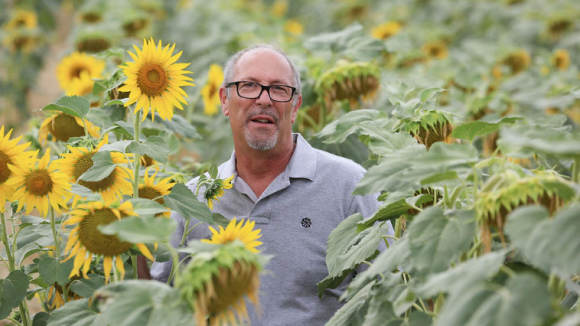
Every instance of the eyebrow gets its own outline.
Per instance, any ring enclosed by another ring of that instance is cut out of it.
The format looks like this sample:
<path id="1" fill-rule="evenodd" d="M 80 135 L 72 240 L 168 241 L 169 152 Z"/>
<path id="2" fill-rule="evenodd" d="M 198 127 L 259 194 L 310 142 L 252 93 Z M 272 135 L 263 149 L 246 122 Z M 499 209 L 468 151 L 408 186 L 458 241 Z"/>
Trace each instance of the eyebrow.
<path id="1" fill-rule="evenodd" d="M 287 82 L 279 79 L 275 79 L 271 81 L 270 80 L 270 85 L 290 85 L 292 84 Z M 245 80 L 249 81 L 258 82 L 258 79 L 253 77 L 247 77 L 239 80 Z"/>

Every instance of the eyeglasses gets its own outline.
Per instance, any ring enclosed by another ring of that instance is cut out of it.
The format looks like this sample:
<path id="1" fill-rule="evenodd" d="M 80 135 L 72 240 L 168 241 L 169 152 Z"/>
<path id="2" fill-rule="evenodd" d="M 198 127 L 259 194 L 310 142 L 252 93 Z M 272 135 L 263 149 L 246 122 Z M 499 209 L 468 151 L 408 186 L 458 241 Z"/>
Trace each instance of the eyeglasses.
<path id="1" fill-rule="evenodd" d="M 266 86 L 255 82 L 247 81 L 237 81 L 226 84 L 226 88 L 235 85 L 236 85 L 237 91 L 238 96 L 248 99 L 254 99 L 259 98 L 265 89 L 271 100 L 277 102 L 289 102 L 292 98 L 297 88 L 291 86 L 283 85 L 272 85 Z"/>

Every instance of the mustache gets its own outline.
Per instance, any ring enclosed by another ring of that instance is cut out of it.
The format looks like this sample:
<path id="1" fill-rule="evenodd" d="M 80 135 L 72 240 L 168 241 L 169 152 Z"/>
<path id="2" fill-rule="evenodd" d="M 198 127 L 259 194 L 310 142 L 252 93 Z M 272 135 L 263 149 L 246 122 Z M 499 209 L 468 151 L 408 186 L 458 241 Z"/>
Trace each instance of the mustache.
<path id="1" fill-rule="evenodd" d="M 260 115 L 264 116 L 268 116 L 271 117 L 275 124 L 277 124 L 279 120 L 278 117 L 273 114 L 270 110 L 266 111 L 259 111 L 250 113 L 247 118 L 246 122 L 250 122 L 255 116 L 260 116 Z"/>

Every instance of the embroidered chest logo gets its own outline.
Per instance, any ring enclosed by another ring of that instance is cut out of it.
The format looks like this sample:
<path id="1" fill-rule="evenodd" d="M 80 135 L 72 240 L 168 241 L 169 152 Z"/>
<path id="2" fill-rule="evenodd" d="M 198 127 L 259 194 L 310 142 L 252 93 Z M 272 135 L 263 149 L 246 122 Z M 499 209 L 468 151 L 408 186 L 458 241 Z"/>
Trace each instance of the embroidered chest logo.
<path id="1" fill-rule="evenodd" d="M 308 218 L 303 218 L 301 222 L 301 223 L 304 228 L 308 228 L 310 227 L 312 223 L 310 219 Z"/>

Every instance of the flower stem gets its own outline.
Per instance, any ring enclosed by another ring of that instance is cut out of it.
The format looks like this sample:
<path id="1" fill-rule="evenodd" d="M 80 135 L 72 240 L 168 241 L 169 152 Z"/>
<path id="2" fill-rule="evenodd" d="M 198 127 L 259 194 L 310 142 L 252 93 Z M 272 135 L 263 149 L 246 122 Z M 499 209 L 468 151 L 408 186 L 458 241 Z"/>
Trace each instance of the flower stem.
<path id="1" fill-rule="evenodd" d="M 139 198 L 138 186 L 139 188 L 139 181 L 140 159 L 140 155 L 137 153 L 135 153 L 134 161 L 134 166 L 133 189 L 133 198 Z M 140 128 L 142 111 L 140 110 L 135 113 L 134 120 L 134 141 L 138 143 L 140 142 Z"/>
<path id="2" fill-rule="evenodd" d="M 60 245 L 58 237 L 58 233 L 55 226 L 55 218 L 54 209 L 51 205 L 50 216 L 50 222 L 54 240 L 55 246 L 56 257 L 60 258 Z"/>
<path id="3" fill-rule="evenodd" d="M 132 278 L 134 279 L 138 279 L 138 277 L 137 256 L 135 255 L 131 255 L 132 269 L 133 267 Z"/>
<path id="4" fill-rule="evenodd" d="M 8 237 L 6 231 L 5 212 L 0 212 L 2 227 L 2 242 L 5 247 L 6 253 L 8 259 L 9 265 L 9 270 L 10 272 L 14 270 L 14 259 L 11 252 L 8 241 Z"/>
<path id="5" fill-rule="evenodd" d="M 169 276 L 167 280 L 167 284 L 170 285 L 172 280 L 178 273 L 179 255 L 175 249 L 170 245 L 167 246 L 171 253 L 172 257 L 172 268 L 171 268 Z"/>
<path id="6" fill-rule="evenodd" d="M 572 177 L 572 181 L 575 183 L 579 183 L 580 165 L 580 158 L 576 158 L 574 163 L 573 166 Z"/>

